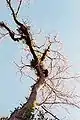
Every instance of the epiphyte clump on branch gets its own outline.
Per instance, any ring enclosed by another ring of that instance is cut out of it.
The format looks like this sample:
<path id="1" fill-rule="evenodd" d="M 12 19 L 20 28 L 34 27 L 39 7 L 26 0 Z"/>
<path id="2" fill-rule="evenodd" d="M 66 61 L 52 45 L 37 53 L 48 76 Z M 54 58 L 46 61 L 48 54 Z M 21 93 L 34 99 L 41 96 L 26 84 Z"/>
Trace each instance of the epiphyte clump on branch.
<path id="1" fill-rule="evenodd" d="M 46 78 L 47 76 L 48 78 L 48 70 L 46 69 L 44 70 L 43 71 L 43 72 Z"/>
<path id="2" fill-rule="evenodd" d="M 30 66 L 36 70 L 36 75 L 39 76 L 40 76 L 40 72 L 37 65 L 38 65 L 38 61 L 33 59 L 32 59 L 30 64 L 32 65 Z M 43 73 L 45 77 L 48 77 L 48 70 L 43 68 L 42 64 L 41 66 L 40 64 L 40 69 Z"/>
<path id="3" fill-rule="evenodd" d="M 38 63 L 39 62 L 35 59 L 32 59 L 30 63 L 32 68 L 35 68 Z"/>

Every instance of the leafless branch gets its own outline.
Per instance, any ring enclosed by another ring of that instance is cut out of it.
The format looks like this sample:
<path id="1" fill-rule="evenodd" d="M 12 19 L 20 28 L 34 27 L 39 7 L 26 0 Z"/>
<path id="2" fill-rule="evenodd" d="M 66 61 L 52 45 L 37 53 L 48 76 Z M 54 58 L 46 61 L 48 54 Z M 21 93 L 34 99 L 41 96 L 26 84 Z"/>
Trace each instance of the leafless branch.
<path id="1" fill-rule="evenodd" d="M 20 0 L 16 13 L 16 17 L 20 9 L 22 2 L 22 0 Z"/>
<path id="2" fill-rule="evenodd" d="M 45 111 L 53 117 L 56 119 L 54 120 L 60 120 L 57 116 L 48 111 L 45 106 L 41 106 Z"/>
<path id="3" fill-rule="evenodd" d="M 16 13 L 14 11 L 12 6 L 11 5 L 11 0 L 6 0 L 7 3 L 12 13 L 13 18 L 16 24 L 20 26 L 22 25 L 16 18 Z"/>

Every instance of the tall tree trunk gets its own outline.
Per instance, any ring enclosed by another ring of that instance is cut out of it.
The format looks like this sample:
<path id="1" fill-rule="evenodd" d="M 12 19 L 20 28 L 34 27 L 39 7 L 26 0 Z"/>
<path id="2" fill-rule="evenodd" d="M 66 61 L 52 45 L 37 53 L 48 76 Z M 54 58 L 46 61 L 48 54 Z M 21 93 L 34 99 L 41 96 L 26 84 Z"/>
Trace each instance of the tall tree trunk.
<path id="1" fill-rule="evenodd" d="M 23 105 L 21 109 L 15 110 L 15 112 L 11 114 L 10 118 L 8 119 L 11 120 L 29 120 L 28 116 L 31 111 L 31 109 L 35 109 L 35 106 L 34 106 L 37 96 L 38 89 L 39 89 L 42 84 L 43 86 L 44 80 L 45 82 L 45 77 L 42 71 L 39 66 L 37 67 L 40 72 L 40 76 L 37 80 L 37 81 L 32 87 L 31 93 L 27 102 Z"/>

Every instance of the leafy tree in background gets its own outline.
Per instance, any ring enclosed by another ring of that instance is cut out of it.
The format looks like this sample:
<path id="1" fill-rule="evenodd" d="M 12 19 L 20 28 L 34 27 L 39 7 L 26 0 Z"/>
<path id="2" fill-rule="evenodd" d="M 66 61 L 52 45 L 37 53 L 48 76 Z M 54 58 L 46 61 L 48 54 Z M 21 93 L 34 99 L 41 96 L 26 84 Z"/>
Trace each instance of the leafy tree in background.
<path id="1" fill-rule="evenodd" d="M 69 66 L 66 58 L 61 51 L 60 47 L 62 43 L 60 42 L 62 41 L 58 40 L 58 35 L 53 36 L 53 37 L 49 35 L 49 36 L 46 37 L 46 40 L 43 40 L 43 44 L 40 46 L 36 43 L 31 31 L 31 26 L 30 26 L 24 22 L 20 21 L 18 18 L 18 14 L 20 10 L 21 5 L 23 1 L 24 0 L 20 0 L 16 11 L 12 5 L 12 0 L 6 0 L 6 2 L 11 12 L 11 14 L 15 24 L 16 24 L 16 30 L 14 31 L 3 21 L 0 22 L 0 29 L 4 31 L 5 28 L 6 32 L 0 33 L 2 38 L 3 37 L 9 34 L 9 36 L 14 42 L 18 42 L 18 43 L 22 42 L 22 44 L 25 44 L 26 56 L 25 55 L 26 59 L 25 58 L 21 58 L 21 65 L 16 64 L 20 71 L 21 75 L 26 74 L 27 74 L 27 70 L 31 73 L 36 73 L 32 76 L 27 76 L 34 80 L 34 84 L 31 87 L 31 92 L 25 103 L 19 107 L 14 110 L 9 117 L 5 118 L 1 118 L 1 120 L 5 119 L 8 120 L 60 120 L 58 116 L 55 113 L 56 110 L 53 110 L 57 107 L 60 110 L 67 109 L 67 106 L 71 106 L 75 107 L 80 108 L 79 97 L 71 88 L 72 88 L 70 84 L 69 86 L 67 83 L 68 81 L 73 79 L 79 77 L 79 76 L 74 77 L 69 74 Z M 61 118 L 65 119 L 67 118 L 64 118 L 63 117 Z M 62 109 L 61 107 L 62 105 Z"/>

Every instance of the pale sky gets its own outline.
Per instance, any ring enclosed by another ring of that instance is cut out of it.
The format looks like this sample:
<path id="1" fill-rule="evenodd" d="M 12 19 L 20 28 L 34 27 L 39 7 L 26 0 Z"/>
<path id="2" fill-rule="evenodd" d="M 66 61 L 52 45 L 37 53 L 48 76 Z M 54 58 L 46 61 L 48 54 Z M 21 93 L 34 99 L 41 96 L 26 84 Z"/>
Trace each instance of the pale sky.
<path id="1" fill-rule="evenodd" d="M 66 56 L 68 56 L 70 63 L 73 67 L 73 71 L 75 72 L 79 72 L 80 73 L 80 31 L 80 1 L 78 0 L 31 0 L 31 3 L 28 7 L 27 4 L 25 4 L 27 0 L 24 0 L 24 6 L 21 7 L 20 15 L 21 20 L 25 18 L 25 21 L 29 15 L 29 20 L 30 20 L 32 25 L 33 25 L 38 29 L 40 29 L 45 32 L 45 34 L 57 32 L 59 32 L 60 38 L 63 43 L 64 52 Z M 22 53 L 22 47 L 16 43 L 7 38 L 0 40 L 0 116 L 5 116 L 9 115 L 10 111 L 11 110 L 12 110 L 25 100 L 25 96 L 27 96 L 30 89 L 29 87 L 32 85 L 32 81 L 28 81 L 30 80 L 25 78 L 21 81 L 20 82 L 19 75 L 20 74 L 16 74 L 17 70 L 14 64 L 13 63 L 14 59 L 16 62 L 20 61 L 20 57 Z M 4 20 L 6 22 L 13 27 L 15 27 L 13 24 L 11 17 L 11 15 L 9 10 L 7 7 L 5 0 L 0 0 L 0 21 Z M 70 120 L 80 120 L 80 111 L 73 110 L 72 113 L 72 119 Z M 18 0 L 14 0 L 14 4 L 15 6 L 16 2 Z"/>

